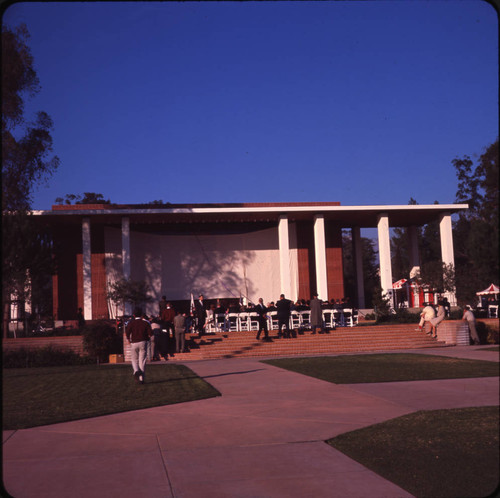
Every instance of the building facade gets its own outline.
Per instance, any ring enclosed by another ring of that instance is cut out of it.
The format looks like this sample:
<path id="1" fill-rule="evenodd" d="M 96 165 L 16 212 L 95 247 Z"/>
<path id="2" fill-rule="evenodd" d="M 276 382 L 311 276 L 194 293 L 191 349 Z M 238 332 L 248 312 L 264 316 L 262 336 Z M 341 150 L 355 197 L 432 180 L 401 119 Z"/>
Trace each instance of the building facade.
<path id="1" fill-rule="evenodd" d="M 187 300 L 202 293 L 209 299 L 243 298 L 254 303 L 261 297 L 266 301 L 276 301 L 281 293 L 292 299 L 309 299 L 315 291 L 322 300 L 344 298 L 342 255 L 342 229 L 352 229 L 356 273 L 357 295 L 352 297 L 360 308 L 364 308 L 364 292 L 360 237 L 360 228 L 376 228 L 378 236 L 381 288 L 390 297 L 393 291 L 390 249 L 390 227 L 409 227 L 412 265 L 415 269 L 420 266 L 415 229 L 437 219 L 440 224 L 442 259 L 446 264 L 454 264 L 451 214 L 467 209 L 467 205 L 344 206 L 337 202 L 316 203 L 170 204 L 164 205 L 117 205 L 113 204 L 53 206 L 51 210 L 34 212 L 41 222 L 50 225 L 54 235 L 54 254 L 57 264 L 57 272 L 53 279 L 53 313 L 56 320 L 73 320 L 79 307 L 83 309 L 85 319 L 109 318 L 130 310 L 117 309 L 107 296 L 111 284 L 121 278 L 144 281 L 152 291 L 153 301 L 146 310 L 149 315 L 156 312 L 158 299 L 164 295 L 171 301 Z M 449 301 L 455 303 L 454 293 L 449 293 Z"/>

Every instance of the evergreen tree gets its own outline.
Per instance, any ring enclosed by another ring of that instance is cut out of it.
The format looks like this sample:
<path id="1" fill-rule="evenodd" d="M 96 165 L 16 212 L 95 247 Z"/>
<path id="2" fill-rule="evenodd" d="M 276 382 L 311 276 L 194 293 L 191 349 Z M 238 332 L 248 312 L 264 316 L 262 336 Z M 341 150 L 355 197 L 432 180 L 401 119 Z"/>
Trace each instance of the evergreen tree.
<path id="1" fill-rule="evenodd" d="M 41 88 L 34 66 L 33 57 L 27 43 L 30 36 L 25 25 L 12 29 L 3 24 L 2 29 L 2 121 L 2 292 L 4 336 L 7 336 L 10 301 L 13 295 L 22 300 L 30 296 L 30 288 L 35 288 L 36 283 L 44 282 L 51 270 L 50 243 L 50 235 L 38 224 L 34 223 L 30 214 L 33 193 L 37 186 L 47 180 L 59 166 L 59 159 L 52 155 L 51 118 L 44 112 L 38 112 L 34 121 L 27 121 L 24 112 L 25 98 L 34 96 Z"/>
<path id="2" fill-rule="evenodd" d="M 469 204 L 469 210 L 460 214 L 454 225 L 454 239 L 457 287 L 457 297 L 461 303 L 474 303 L 477 299 L 476 292 L 483 289 L 492 283 L 498 283 L 499 272 L 498 257 L 498 229 L 499 189 L 498 180 L 499 158 L 499 144 L 498 139 L 488 146 L 475 165 L 469 156 L 454 159 L 452 162 L 456 169 L 458 181 L 458 187 L 455 200 L 460 203 L 465 203 Z"/>

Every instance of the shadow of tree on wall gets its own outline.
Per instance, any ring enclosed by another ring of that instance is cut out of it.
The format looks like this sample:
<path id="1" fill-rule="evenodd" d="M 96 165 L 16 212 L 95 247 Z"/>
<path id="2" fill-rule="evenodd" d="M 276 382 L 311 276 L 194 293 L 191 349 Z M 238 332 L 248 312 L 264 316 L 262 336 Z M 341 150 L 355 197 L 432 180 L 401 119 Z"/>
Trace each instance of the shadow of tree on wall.
<path id="1" fill-rule="evenodd" d="M 152 291 L 154 300 L 158 301 L 165 294 L 168 300 L 190 299 L 191 291 L 196 299 L 201 292 L 207 299 L 248 296 L 255 292 L 254 285 L 246 276 L 245 268 L 249 267 L 255 259 L 254 252 L 241 250 L 240 241 L 229 236 L 226 240 L 202 238 L 195 235 L 163 235 L 132 233 L 131 239 L 132 265 L 132 279 L 137 280 L 144 280 Z M 156 311 L 156 303 L 147 308 Z M 116 272 L 116 261 L 116 257 L 112 264 Z M 212 240 L 213 244 L 208 243 L 207 240 Z M 221 248 L 225 241 L 226 246 Z"/>

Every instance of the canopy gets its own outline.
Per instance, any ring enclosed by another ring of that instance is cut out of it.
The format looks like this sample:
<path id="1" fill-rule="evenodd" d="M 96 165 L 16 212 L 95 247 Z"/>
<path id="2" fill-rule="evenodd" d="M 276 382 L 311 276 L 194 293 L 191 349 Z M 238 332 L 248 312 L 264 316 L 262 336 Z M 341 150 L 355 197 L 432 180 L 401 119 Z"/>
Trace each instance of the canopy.
<path id="1" fill-rule="evenodd" d="M 395 282 L 393 284 L 393 289 L 402 289 L 404 285 L 407 281 L 406 279 L 402 279 Z"/>
<path id="2" fill-rule="evenodd" d="M 482 291 L 476 293 L 476 295 L 482 295 L 499 294 L 500 292 L 500 288 L 492 283 L 488 288 Z"/>

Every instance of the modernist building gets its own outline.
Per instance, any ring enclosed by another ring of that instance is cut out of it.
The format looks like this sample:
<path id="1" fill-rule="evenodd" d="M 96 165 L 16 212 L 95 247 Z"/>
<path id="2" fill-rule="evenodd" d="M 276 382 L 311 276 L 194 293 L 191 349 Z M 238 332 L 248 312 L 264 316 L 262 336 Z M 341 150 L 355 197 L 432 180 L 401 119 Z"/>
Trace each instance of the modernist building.
<path id="1" fill-rule="evenodd" d="M 390 251 L 390 227 L 409 227 L 411 239 L 410 261 L 414 267 L 420 266 L 415 228 L 439 220 L 443 263 L 454 264 L 451 214 L 467 209 L 467 205 L 344 206 L 337 202 L 312 203 L 172 204 L 162 205 L 117 205 L 113 204 L 53 206 L 51 211 L 35 211 L 41 222 L 51 225 L 55 237 L 54 250 L 58 268 L 53 280 L 53 309 L 55 320 L 74 320 L 77 308 L 83 308 L 85 319 L 107 318 L 116 313 L 107 297 L 109 285 L 121 277 L 145 281 L 152 290 L 154 301 L 146 312 L 156 312 L 158 301 L 163 294 L 170 300 L 184 300 L 203 292 L 207 299 L 244 297 L 254 303 L 261 297 L 266 301 L 276 300 L 282 292 L 292 300 L 299 298 L 308 299 L 315 290 L 323 300 L 344 297 L 342 258 L 342 229 L 352 229 L 357 288 L 357 296 L 351 296 L 360 308 L 364 308 L 364 290 L 361 260 L 360 228 L 376 228 L 378 235 L 381 287 L 390 296 L 393 286 Z M 450 303 L 455 301 L 454 294 L 449 294 Z"/>

